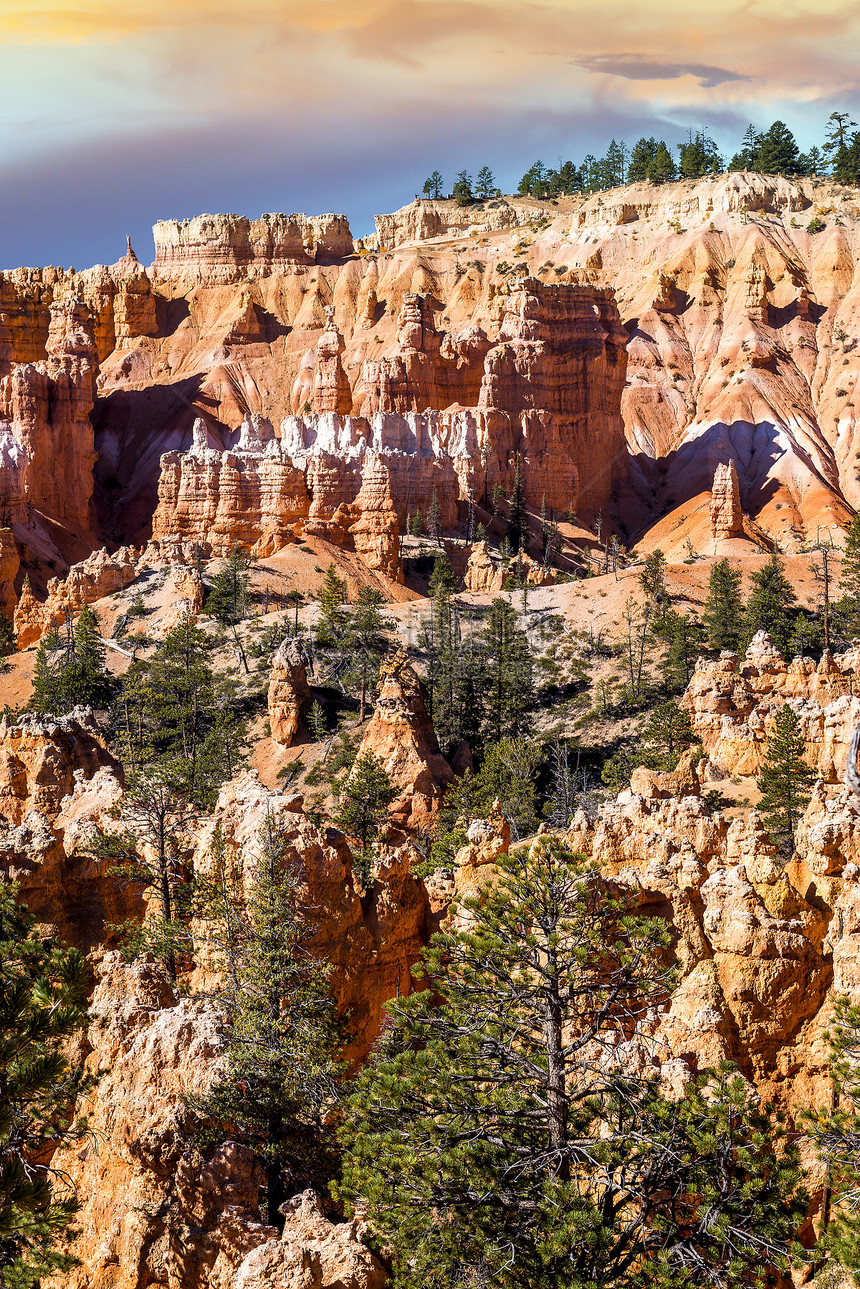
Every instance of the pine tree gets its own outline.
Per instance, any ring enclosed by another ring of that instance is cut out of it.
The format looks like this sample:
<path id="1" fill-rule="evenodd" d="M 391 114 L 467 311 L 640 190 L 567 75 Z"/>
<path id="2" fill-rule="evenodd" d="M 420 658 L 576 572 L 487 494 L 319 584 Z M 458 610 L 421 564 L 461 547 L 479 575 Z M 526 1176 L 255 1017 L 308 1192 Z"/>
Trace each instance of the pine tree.
<path id="1" fill-rule="evenodd" d="M 224 625 L 233 626 L 247 617 L 250 597 L 250 586 L 249 573 L 251 561 L 246 552 L 238 545 L 234 545 L 229 556 L 221 562 L 213 577 L 211 589 L 207 597 L 206 610 Z"/>
<path id="2" fill-rule="evenodd" d="M 496 192 L 495 179 L 492 171 L 489 166 L 485 165 L 478 170 L 476 178 L 476 190 L 478 197 L 487 198 L 494 196 Z"/>
<path id="3" fill-rule="evenodd" d="M 326 570 L 323 583 L 317 596 L 319 606 L 319 614 L 316 627 L 316 643 L 323 648 L 335 648 L 342 644 L 346 627 L 347 615 L 343 607 L 346 600 L 346 584 L 337 574 L 334 564 L 330 563 Z"/>
<path id="4" fill-rule="evenodd" d="M 475 806 L 487 814 L 497 800 L 500 804 L 502 812 L 510 823 L 513 837 L 519 839 L 534 833 L 538 827 L 536 778 L 543 759 L 543 748 L 533 740 L 521 738 L 504 738 L 487 746 L 480 770 L 475 779 Z"/>
<path id="5" fill-rule="evenodd" d="M 676 167 L 668 147 L 664 141 L 659 141 L 647 177 L 657 184 L 673 181 L 676 177 Z"/>
<path id="6" fill-rule="evenodd" d="M 308 720 L 308 724 L 314 740 L 318 742 L 326 737 L 328 732 L 326 719 L 324 709 L 318 700 L 314 699 L 309 711 Z"/>
<path id="7" fill-rule="evenodd" d="M 485 741 L 497 742 L 503 738 L 516 738 L 529 734 L 533 720 L 534 696 L 533 659 L 526 635 L 517 625 L 516 612 L 506 600 L 500 597 L 492 601 L 484 630 L 480 637 L 479 683 L 484 705 L 482 732 Z"/>
<path id="8" fill-rule="evenodd" d="M 825 1222 L 826 1252 L 835 1263 L 849 1273 L 853 1284 L 860 1284 L 860 1125 L 860 1009 L 846 997 L 836 997 L 834 1001 L 833 1013 L 827 1038 L 830 1044 L 831 1106 L 808 1112 L 805 1116 L 805 1127 L 826 1167 L 826 1181 L 822 1207 Z M 841 1276 L 832 1283 L 841 1283 Z"/>
<path id="9" fill-rule="evenodd" d="M 669 644 L 663 666 L 667 687 L 674 692 L 682 691 L 688 686 L 693 674 L 698 657 L 703 647 L 703 625 L 690 615 L 668 610 L 662 616 L 660 636 Z"/>
<path id="10" fill-rule="evenodd" d="M 12 622 L 4 614 L 0 613 L 0 658 L 7 657 L 15 651 L 16 645 L 16 639 Z"/>
<path id="11" fill-rule="evenodd" d="M 719 173 L 722 169 L 722 159 L 714 141 L 705 130 L 699 130 L 694 134 L 690 131 L 687 143 L 678 145 L 679 159 L 678 169 L 681 177 L 697 178 L 707 173 Z"/>
<path id="12" fill-rule="evenodd" d="M 795 138 L 783 121 L 775 121 L 766 132 L 759 137 L 755 168 L 765 173 L 792 175 L 800 172 L 799 151 Z"/>
<path id="13" fill-rule="evenodd" d="M 628 169 L 628 182 L 632 183 L 641 181 L 650 178 L 650 173 L 657 149 L 657 141 L 653 136 L 649 138 L 642 137 L 634 145 L 631 151 L 630 163 Z"/>
<path id="14" fill-rule="evenodd" d="M 188 1101 L 203 1121 L 201 1134 L 206 1142 L 240 1141 L 253 1151 L 265 1168 L 268 1223 L 282 1226 L 279 1210 L 284 1200 L 309 1186 L 324 1190 L 335 1172 L 337 1151 L 332 1130 L 332 1113 L 337 1105 L 342 1074 L 339 1052 L 345 1036 L 329 987 L 330 968 L 314 950 L 320 927 L 320 910 L 309 907 L 299 877 L 291 865 L 292 851 L 277 819 L 267 815 L 250 854 L 235 856 L 216 827 L 209 855 L 208 871 L 197 887 L 197 912 L 205 921 L 207 945 L 221 982 L 214 995 L 223 1012 L 221 1074 L 207 1093 Z"/>
<path id="15" fill-rule="evenodd" d="M 745 612 L 745 637 L 747 644 L 758 631 L 764 630 L 769 633 L 778 649 L 785 655 L 788 651 L 798 607 L 793 588 L 785 576 L 783 563 L 775 553 L 762 568 L 751 575 L 751 589 Z"/>
<path id="16" fill-rule="evenodd" d="M 389 648 L 389 635 L 394 629 L 394 621 L 383 614 L 384 596 L 374 588 L 362 586 L 345 628 L 344 645 L 348 660 L 346 678 L 358 683 L 360 703 L 359 720 L 364 721 L 369 686 L 376 684 L 381 660 Z"/>
<path id="17" fill-rule="evenodd" d="M 231 680 L 216 678 L 211 665 L 212 638 L 195 623 L 191 614 L 185 614 L 175 628 L 167 634 L 150 659 L 133 662 L 122 678 L 121 689 L 111 714 L 117 753 L 130 772 L 152 773 L 175 786 L 177 791 L 200 807 L 213 804 L 221 783 L 234 774 L 245 755 L 245 725 Z"/>
<path id="18" fill-rule="evenodd" d="M 741 592 L 741 571 L 732 568 L 727 558 L 714 563 L 710 571 L 708 593 L 703 612 L 703 618 L 710 648 L 716 651 L 727 650 L 737 653 L 744 630 L 744 609 Z"/>
<path id="19" fill-rule="evenodd" d="M 116 686 L 105 665 L 105 650 L 97 617 L 89 606 L 84 606 L 76 622 L 66 621 L 61 632 L 48 632 L 38 646 L 34 665 L 32 707 L 41 712 L 62 715 L 81 705 L 102 709 L 109 705 Z"/>
<path id="20" fill-rule="evenodd" d="M 442 591 L 450 595 L 456 591 L 457 583 L 448 555 L 444 553 L 436 557 L 428 588 L 430 597 L 434 598 Z"/>
<path id="21" fill-rule="evenodd" d="M 815 777 L 805 759 L 805 746 L 797 714 L 786 703 L 777 714 L 774 728 L 768 741 L 756 784 L 762 794 L 758 809 L 766 826 L 784 861 L 790 860 L 794 851 L 794 843 L 797 826 L 808 804 Z"/>
<path id="22" fill-rule="evenodd" d="M 434 199 L 440 199 L 443 195 L 443 176 L 438 170 L 434 170 L 424 184 L 423 189 L 423 196 Z"/>
<path id="23" fill-rule="evenodd" d="M 82 954 L 34 931 L 34 918 L 15 901 L 16 888 L 10 884 L 0 887 L 0 1284 L 9 1289 L 37 1289 L 42 1277 L 69 1271 L 77 1262 L 62 1248 L 80 1206 L 67 1174 L 52 1161 L 57 1148 L 75 1146 L 87 1133 L 86 1121 L 75 1114 L 76 1099 L 92 1085 L 71 1067 L 69 1039 L 81 1029 L 86 1017 L 87 968 Z"/>
<path id="24" fill-rule="evenodd" d="M 521 468 L 521 458 L 518 451 L 515 458 L 515 470 L 513 487 L 508 505 L 508 526 L 507 537 L 513 551 L 517 552 L 524 547 L 527 536 L 527 522 Z"/>
<path id="25" fill-rule="evenodd" d="M 439 542 L 441 528 L 440 519 L 440 509 L 437 491 L 434 486 L 432 493 L 430 506 L 428 510 L 426 527 L 428 536 L 434 541 Z"/>
<path id="26" fill-rule="evenodd" d="M 171 981 L 175 982 L 178 974 L 177 956 L 190 950 L 192 944 L 189 926 L 191 889 L 182 851 L 188 830 L 195 821 L 198 813 L 183 791 L 184 784 L 172 776 L 166 764 L 159 768 L 136 772 L 127 778 L 123 796 L 110 813 L 118 825 L 115 831 L 100 830 L 92 844 L 95 853 L 112 861 L 112 874 L 141 892 L 154 891 L 157 905 L 143 923 L 132 918 L 117 927 L 129 958 L 149 951 L 164 962 Z"/>
<path id="27" fill-rule="evenodd" d="M 850 639 L 860 635 L 860 511 L 852 520 L 845 534 L 842 563 L 839 580 L 840 599 L 835 608 L 835 613 L 841 632 Z"/>
<path id="28" fill-rule="evenodd" d="M 475 201 L 472 184 L 473 184 L 472 177 L 464 170 L 458 173 L 452 191 L 452 196 L 458 205 L 463 206 L 472 204 Z"/>
<path id="29" fill-rule="evenodd" d="M 670 771 L 675 769 L 682 751 L 695 742 L 695 736 L 687 713 L 676 701 L 668 700 L 656 705 L 648 717 L 643 730 L 644 746 L 647 764 L 653 769 Z"/>
<path id="30" fill-rule="evenodd" d="M 680 1287 L 756 1285 L 766 1277 L 765 1260 L 780 1261 L 806 1200 L 796 1193 L 798 1151 L 749 1104 L 745 1082 L 727 1068 L 694 1078 L 676 1102 L 659 1095 L 656 1073 L 626 1058 L 672 990 L 671 972 L 663 956 L 669 938 L 666 923 L 637 915 L 635 898 L 613 893 L 589 864 L 553 838 L 541 837 L 529 849 L 498 858 L 492 881 L 424 951 L 421 977 L 431 985 L 389 1003 L 393 1024 L 359 1075 L 340 1133 L 344 1151 L 342 1194 L 364 1204 L 374 1238 L 391 1256 L 393 1289 L 448 1289 L 452 1285 L 491 1285 L 499 1289 Z"/>
<path id="31" fill-rule="evenodd" d="M 331 822 L 357 844 L 356 871 L 365 889 L 370 886 L 371 847 L 388 823 L 388 809 L 397 794 L 380 758 L 370 751 L 358 756 L 350 772 L 339 783 L 339 807 Z"/>

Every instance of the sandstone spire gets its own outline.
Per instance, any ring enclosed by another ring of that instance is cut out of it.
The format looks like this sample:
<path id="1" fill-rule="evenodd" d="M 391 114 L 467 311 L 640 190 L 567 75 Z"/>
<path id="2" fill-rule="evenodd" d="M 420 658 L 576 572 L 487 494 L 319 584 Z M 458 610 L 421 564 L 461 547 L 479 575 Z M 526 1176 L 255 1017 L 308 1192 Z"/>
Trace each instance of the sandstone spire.
<path id="1" fill-rule="evenodd" d="M 738 477 L 733 458 L 726 464 L 720 464 L 716 467 L 711 492 L 710 515 L 712 530 L 715 540 L 719 540 L 743 535 L 743 512 L 740 501 Z"/>

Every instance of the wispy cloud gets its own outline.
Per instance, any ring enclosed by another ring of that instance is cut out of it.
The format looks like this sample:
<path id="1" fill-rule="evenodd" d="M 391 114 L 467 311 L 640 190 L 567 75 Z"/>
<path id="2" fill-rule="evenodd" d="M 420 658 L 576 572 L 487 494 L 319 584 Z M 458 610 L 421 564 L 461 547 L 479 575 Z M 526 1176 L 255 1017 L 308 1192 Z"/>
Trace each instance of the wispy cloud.
<path id="1" fill-rule="evenodd" d="M 587 71 L 638 81 L 660 81 L 691 77 L 704 87 L 708 88 L 734 81 L 748 81 L 752 79 L 749 75 L 724 68 L 694 63 L 663 62 L 638 55 L 621 53 L 597 55 L 571 60 L 573 64 Z"/>

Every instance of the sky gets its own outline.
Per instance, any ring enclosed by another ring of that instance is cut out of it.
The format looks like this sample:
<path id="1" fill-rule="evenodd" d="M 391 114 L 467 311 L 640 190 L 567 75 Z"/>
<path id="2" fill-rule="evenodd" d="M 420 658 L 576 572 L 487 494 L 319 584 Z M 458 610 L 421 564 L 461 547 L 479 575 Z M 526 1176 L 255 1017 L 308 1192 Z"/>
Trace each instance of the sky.
<path id="1" fill-rule="evenodd" d="M 142 262 L 153 259 L 151 225 L 158 219 L 228 211 L 255 217 L 267 211 L 345 212 L 356 236 L 373 230 L 373 215 L 409 202 L 436 168 L 450 187 L 456 172 L 490 165 L 502 190 L 513 191 L 521 175 L 537 158 L 550 165 L 604 152 L 611 138 L 663 137 L 673 146 L 691 129 L 708 128 L 726 157 L 737 149 L 748 122 L 765 129 L 776 118 L 788 122 L 803 149 L 822 142 L 829 112 L 844 109 L 860 121 L 860 5 L 851 0 L 493 0 L 0 0 L 0 267 L 52 264 L 82 268 L 119 259 L 128 233 Z"/>

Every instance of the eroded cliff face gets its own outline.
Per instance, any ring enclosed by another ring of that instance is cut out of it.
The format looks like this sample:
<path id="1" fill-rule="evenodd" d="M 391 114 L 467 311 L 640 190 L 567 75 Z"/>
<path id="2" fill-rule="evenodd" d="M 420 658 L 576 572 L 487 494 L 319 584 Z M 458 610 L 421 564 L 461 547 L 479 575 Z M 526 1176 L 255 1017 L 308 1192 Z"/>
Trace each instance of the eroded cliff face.
<path id="1" fill-rule="evenodd" d="M 458 505 L 486 501 L 490 485 L 511 489 L 518 464 L 527 501 L 535 510 L 543 504 L 564 512 L 580 506 L 590 513 L 607 506 L 625 473 L 626 453 L 619 410 L 625 365 L 624 335 L 611 293 L 582 286 L 550 286 L 525 277 L 501 290 L 496 343 L 477 327 L 457 337 L 436 332 L 429 295 L 410 293 L 403 298 L 393 356 L 363 363 L 360 386 L 351 397 L 341 358 L 345 346 L 330 309 L 317 347 L 314 379 L 298 376 L 290 398 L 294 407 L 315 405 L 315 411 L 283 418 L 278 437 L 268 422 L 252 416 L 244 421 L 236 444 L 219 451 L 204 421 L 196 421 L 192 451 L 163 456 L 153 531 L 154 540 L 194 540 L 218 552 L 238 541 L 265 553 L 304 530 L 304 518 L 313 520 L 312 532 L 357 550 L 372 567 L 396 579 L 398 532 L 416 510 L 427 511 L 435 493 L 442 529 L 458 524 Z M 361 403 L 361 416 L 341 416 L 352 396 Z"/>
<path id="2" fill-rule="evenodd" d="M 825 783 L 841 783 L 854 726 L 860 718 L 860 648 L 856 647 L 834 657 L 826 652 L 819 663 L 799 657 L 787 663 L 765 631 L 757 633 L 743 658 L 726 652 L 717 660 L 698 659 L 694 675 L 680 704 L 689 712 L 691 724 L 711 761 L 725 774 L 757 775 L 779 710 L 787 703 L 798 715 L 808 762 Z"/>

